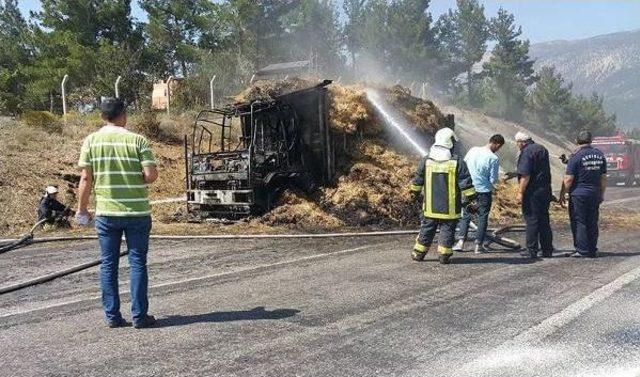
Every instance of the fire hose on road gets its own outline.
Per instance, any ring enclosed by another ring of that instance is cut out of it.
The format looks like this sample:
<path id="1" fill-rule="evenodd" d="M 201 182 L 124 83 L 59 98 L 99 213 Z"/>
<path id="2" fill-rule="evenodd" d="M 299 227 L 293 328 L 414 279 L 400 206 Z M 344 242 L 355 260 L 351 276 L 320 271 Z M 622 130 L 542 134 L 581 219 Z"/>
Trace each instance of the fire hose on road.
<path id="1" fill-rule="evenodd" d="M 151 235 L 150 239 L 161 240 L 226 240 L 249 239 L 295 239 L 336 238 L 369 237 L 415 235 L 416 230 L 392 230 L 390 231 L 354 232 L 336 233 L 300 234 L 284 234 L 234 235 L 210 235 L 188 236 L 160 235 Z M 34 230 L 41 224 L 36 224 L 27 235 L 14 240 L 4 240 L 5 244 L 0 246 L 0 254 L 34 244 L 39 244 L 53 242 L 64 242 L 93 240 L 99 238 L 95 236 L 81 236 L 34 238 Z M 0 288 L 0 295 L 12 292 L 47 282 L 100 265 L 101 261 L 98 259 L 26 281 Z M 495 243 L 509 250 L 520 250 L 520 244 L 514 240 L 504 237 L 506 233 L 523 231 L 523 225 L 511 225 L 491 230 L 486 234 L 490 244 Z M 120 252 L 120 257 L 127 255 L 128 251 Z M 475 224 L 471 225 L 472 230 L 476 229 Z"/>

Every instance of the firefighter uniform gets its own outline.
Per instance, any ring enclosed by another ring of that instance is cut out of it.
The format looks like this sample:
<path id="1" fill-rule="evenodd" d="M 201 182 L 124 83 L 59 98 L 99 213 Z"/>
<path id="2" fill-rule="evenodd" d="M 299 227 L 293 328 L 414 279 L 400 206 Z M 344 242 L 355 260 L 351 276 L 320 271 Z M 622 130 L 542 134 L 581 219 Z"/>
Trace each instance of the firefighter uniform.
<path id="1" fill-rule="evenodd" d="M 462 204 L 470 202 L 475 195 L 475 191 L 470 174 L 463 159 L 450 154 L 450 149 L 440 145 L 434 145 L 429 154 L 421 160 L 411 185 L 411 191 L 416 195 L 422 195 L 421 228 L 413 249 L 413 260 L 422 260 L 430 248 L 438 228 L 440 229 L 438 252 L 440 253 L 440 261 L 445 264 L 449 262 L 449 257 L 453 252 L 452 248 L 454 243 L 455 231 L 456 226 L 461 216 Z M 444 150 L 449 154 L 437 153 L 438 149 Z"/>
<path id="2" fill-rule="evenodd" d="M 551 176 L 548 150 L 541 145 L 533 142 L 529 136 L 524 135 L 518 140 L 518 134 L 515 139 L 524 143 L 519 155 L 517 165 L 518 181 L 524 176 L 530 176 L 530 180 L 523 195 L 522 204 L 522 211 L 526 226 L 526 255 L 533 259 L 537 258 L 538 251 L 541 250 L 544 257 L 552 257 L 553 248 L 553 236 L 550 221 L 549 208 L 552 195 L 551 186 Z"/>
<path id="3" fill-rule="evenodd" d="M 580 147 L 578 151 L 572 155 L 567 165 L 566 174 L 574 177 L 574 182 L 569 189 L 569 212 L 575 250 L 582 256 L 592 257 L 596 256 L 599 231 L 598 227 L 599 215 L 599 207 L 602 200 L 601 182 L 602 176 L 606 174 L 606 159 L 601 151 L 588 144 Z"/>

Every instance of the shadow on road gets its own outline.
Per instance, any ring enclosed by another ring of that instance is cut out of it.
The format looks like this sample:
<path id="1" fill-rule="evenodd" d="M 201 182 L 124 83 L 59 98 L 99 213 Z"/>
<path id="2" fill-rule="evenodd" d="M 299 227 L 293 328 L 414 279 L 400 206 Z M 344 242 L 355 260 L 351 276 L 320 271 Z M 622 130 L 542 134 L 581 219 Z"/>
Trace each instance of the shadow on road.
<path id="1" fill-rule="evenodd" d="M 451 264 L 510 264 L 514 265 L 527 264 L 536 263 L 528 258 L 520 257 L 496 257 L 492 258 L 470 257 L 457 257 L 455 256 L 451 258 Z"/>
<path id="2" fill-rule="evenodd" d="M 265 307 L 257 307 L 250 310 L 242 311 L 215 312 L 209 313 L 183 316 L 181 315 L 170 316 L 165 318 L 159 319 L 154 327 L 170 327 L 187 325 L 197 323 L 220 322 L 225 322 L 249 320 L 267 320 L 282 319 L 294 316 L 301 310 L 293 309 L 277 309 L 270 311 L 265 309 Z"/>
<path id="3" fill-rule="evenodd" d="M 598 257 L 627 257 L 636 256 L 640 255 L 640 252 L 629 252 L 622 251 L 618 252 L 598 252 Z"/>

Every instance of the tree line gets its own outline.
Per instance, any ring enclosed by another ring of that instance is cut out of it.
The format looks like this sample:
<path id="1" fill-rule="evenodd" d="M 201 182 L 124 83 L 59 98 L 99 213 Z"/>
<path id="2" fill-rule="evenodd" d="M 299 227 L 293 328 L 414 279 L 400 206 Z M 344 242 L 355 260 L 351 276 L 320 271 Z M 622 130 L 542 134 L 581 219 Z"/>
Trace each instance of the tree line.
<path id="1" fill-rule="evenodd" d="M 141 108 L 149 101 L 152 83 L 172 75 L 185 79 L 177 99 L 186 107 L 205 106 L 209 79 L 216 74 L 217 97 L 229 95 L 246 85 L 256 70 L 270 63 L 313 59 L 321 74 L 348 82 L 364 80 L 394 83 L 428 82 L 429 94 L 514 121 L 531 121 L 557 133 L 572 134 L 578 129 L 589 129 L 600 135 L 615 130 L 615 118 L 604 111 L 601 96 L 574 96 L 570 85 L 549 66 L 536 73 L 529 55 L 529 44 L 512 14 L 501 8 L 494 17 L 488 17 L 479 0 L 457 0 L 456 7 L 434 20 L 429 10 L 430 0 L 231 0 L 213 2 L 208 0 L 140 0 L 139 5 L 149 16 L 143 23 L 132 16 L 131 0 L 41 0 L 42 9 L 24 18 L 16 0 L 0 0 L 0 112 L 14 114 L 33 109 L 57 110 L 60 105 L 60 82 L 65 73 L 70 76 L 69 100 L 77 106 L 94 103 L 102 96 L 112 96 L 115 78 L 122 76 L 121 97 Z"/>

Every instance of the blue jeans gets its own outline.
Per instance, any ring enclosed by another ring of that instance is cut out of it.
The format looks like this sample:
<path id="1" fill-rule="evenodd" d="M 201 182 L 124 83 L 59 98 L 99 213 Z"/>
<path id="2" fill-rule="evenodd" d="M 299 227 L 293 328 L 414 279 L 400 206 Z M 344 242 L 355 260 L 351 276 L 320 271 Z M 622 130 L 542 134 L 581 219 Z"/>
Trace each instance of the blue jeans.
<path id="1" fill-rule="evenodd" d="M 123 234 L 125 235 L 127 247 L 129 252 L 131 307 L 132 318 L 134 322 L 145 317 L 148 310 L 148 292 L 147 255 L 149 244 L 149 237 L 152 224 L 151 217 L 116 217 L 98 216 L 95 220 L 95 227 L 98 235 L 101 252 L 100 276 L 102 295 L 102 301 L 106 320 L 110 322 L 121 320 L 120 303 L 118 284 L 118 272 L 120 248 Z"/>
<path id="2" fill-rule="evenodd" d="M 477 197 L 476 199 L 478 207 L 477 218 L 476 244 L 484 244 L 486 236 L 486 232 L 488 225 L 488 219 L 492 204 L 492 192 L 487 193 L 477 193 Z M 465 210 L 463 210 L 463 214 L 459 224 L 459 233 L 457 239 L 460 240 L 466 241 L 467 236 L 470 223 L 472 219 L 472 215 Z"/>

